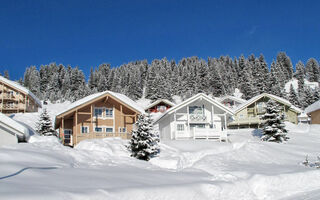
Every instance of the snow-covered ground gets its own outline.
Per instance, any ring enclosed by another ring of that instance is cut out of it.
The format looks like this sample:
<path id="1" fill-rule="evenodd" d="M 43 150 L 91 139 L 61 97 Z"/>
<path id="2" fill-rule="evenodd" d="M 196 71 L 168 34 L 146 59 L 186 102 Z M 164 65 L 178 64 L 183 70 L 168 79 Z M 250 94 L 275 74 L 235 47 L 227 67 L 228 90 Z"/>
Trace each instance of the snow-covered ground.
<path id="1" fill-rule="evenodd" d="M 29 142 L 0 148 L 0 199 L 127 199 L 259 199 L 320 199 L 320 169 L 306 167 L 300 164 L 308 154 L 310 161 L 316 161 L 316 157 L 320 154 L 320 126 L 298 125 L 287 124 L 290 140 L 284 144 L 263 142 L 259 140 L 259 132 L 249 129 L 231 131 L 228 144 L 209 140 L 183 141 L 161 141 L 161 154 L 147 162 L 131 158 L 125 147 L 128 141 L 115 138 L 98 139 L 83 141 L 74 148 L 64 147 L 53 137 L 32 136 Z"/>

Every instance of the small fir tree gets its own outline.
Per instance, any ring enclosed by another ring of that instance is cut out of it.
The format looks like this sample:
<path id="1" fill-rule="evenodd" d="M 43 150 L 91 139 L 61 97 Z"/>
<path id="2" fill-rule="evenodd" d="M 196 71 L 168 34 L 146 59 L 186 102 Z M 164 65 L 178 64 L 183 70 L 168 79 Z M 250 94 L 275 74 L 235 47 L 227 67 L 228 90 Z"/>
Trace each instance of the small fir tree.
<path id="1" fill-rule="evenodd" d="M 46 108 L 44 108 L 42 113 L 41 113 L 39 121 L 38 121 L 36 130 L 40 135 L 47 136 L 56 136 L 56 133 L 52 126 L 52 122 L 50 117 L 48 113 Z"/>
<path id="2" fill-rule="evenodd" d="M 158 134 L 155 133 L 153 129 L 153 124 L 152 120 L 149 115 L 139 115 L 138 119 L 135 125 L 136 125 L 136 129 L 132 131 L 132 137 L 129 143 L 128 147 L 131 152 L 131 156 L 141 160 L 146 160 L 147 162 L 151 158 L 160 152 L 158 144 L 159 140 Z"/>
<path id="3" fill-rule="evenodd" d="M 283 123 L 284 117 L 284 115 L 280 113 L 279 105 L 273 100 L 269 100 L 267 103 L 266 112 L 262 117 L 262 119 L 267 121 L 264 123 L 263 134 L 263 135 L 261 139 L 265 141 L 280 142 L 287 141 L 285 140 L 289 139 L 286 135 L 287 131 L 285 128 L 285 124 Z"/>

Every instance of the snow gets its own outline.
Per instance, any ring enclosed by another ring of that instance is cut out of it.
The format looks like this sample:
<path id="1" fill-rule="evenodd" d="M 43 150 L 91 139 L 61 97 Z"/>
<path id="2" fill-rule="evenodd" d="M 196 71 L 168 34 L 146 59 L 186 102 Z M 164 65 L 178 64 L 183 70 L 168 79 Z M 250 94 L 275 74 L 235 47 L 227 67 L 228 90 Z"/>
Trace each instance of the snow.
<path id="1" fill-rule="evenodd" d="M 143 108 L 141 107 L 134 101 L 128 97 L 122 94 L 110 91 L 103 91 L 105 92 L 101 92 L 90 95 L 72 103 L 64 110 L 56 114 L 56 115 L 60 115 L 79 106 L 88 102 L 92 100 L 103 96 L 107 94 L 109 94 L 117 99 L 137 110 L 141 113 L 145 113 Z"/>
<path id="2" fill-rule="evenodd" d="M 306 113 L 310 113 L 320 109 L 320 100 L 317 101 L 306 108 L 305 111 Z"/>
<path id="3" fill-rule="evenodd" d="M 293 87 L 296 92 L 298 91 L 298 80 L 294 78 L 293 79 L 286 83 L 285 86 L 285 90 L 288 94 L 290 91 L 290 85 L 292 84 Z M 311 88 L 312 89 L 318 88 L 319 86 L 318 82 L 310 82 L 306 79 L 304 79 L 304 81 L 305 85 Z"/>
<path id="4" fill-rule="evenodd" d="M 164 99 L 160 99 L 150 104 L 146 107 L 144 107 L 145 110 L 150 108 L 162 102 L 163 102 L 171 106 L 171 107 L 175 105 L 174 103 L 169 101 L 170 100 Z"/>
<path id="5" fill-rule="evenodd" d="M 11 86 L 12 87 L 17 89 L 25 93 L 26 94 L 31 96 L 40 107 L 42 106 L 40 105 L 42 105 L 40 100 L 30 91 L 26 88 L 22 86 L 18 83 L 5 78 L 2 76 L 0 76 L 0 81 L 1 81 Z"/>
<path id="6" fill-rule="evenodd" d="M 242 94 L 238 88 L 235 88 L 235 93 L 234 91 L 233 96 L 238 98 L 241 99 L 241 98 L 243 94 L 243 92 Z"/>
<path id="7" fill-rule="evenodd" d="M 1 113 L 0 114 L 0 125 L 6 127 L 11 128 L 9 129 L 14 129 L 14 131 L 15 131 L 17 135 L 22 136 L 26 134 L 26 136 L 29 136 L 28 129 L 16 121 L 12 119 Z"/>
<path id="8" fill-rule="evenodd" d="M 315 161 L 319 153 L 319 144 L 320 140 L 319 125 L 297 125 L 286 123 L 290 138 L 285 144 L 262 142 L 259 137 L 260 133 L 252 129 L 230 130 L 229 142 L 224 143 L 208 140 L 186 140 L 164 141 L 160 143 L 161 152 L 158 157 L 152 159 L 148 162 L 138 160 L 131 157 L 125 146 L 129 141 L 118 138 L 94 139 L 81 141 L 74 149 L 61 145 L 56 137 L 32 136 L 28 143 L 22 143 L 0 148 L 0 199 L 114 199 L 250 199 L 318 199 L 320 195 L 320 183 L 316 177 L 320 177 L 320 170 L 300 165 L 308 154 L 310 161 Z"/>

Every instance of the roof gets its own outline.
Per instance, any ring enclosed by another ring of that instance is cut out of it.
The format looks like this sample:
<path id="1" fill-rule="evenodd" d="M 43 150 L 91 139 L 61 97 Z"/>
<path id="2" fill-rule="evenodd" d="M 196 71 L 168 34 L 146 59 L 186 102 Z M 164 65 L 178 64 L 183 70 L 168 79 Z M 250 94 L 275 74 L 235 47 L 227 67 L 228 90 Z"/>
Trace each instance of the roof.
<path id="1" fill-rule="evenodd" d="M 184 106 L 200 98 L 204 98 L 205 99 L 211 103 L 214 104 L 223 110 L 224 110 L 230 114 L 232 115 L 234 114 L 232 110 L 222 104 L 218 101 L 210 97 L 203 93 L 198 93 L 198 94 L 193 96 L 186 100 L 172 107 L 165 112 L 164 113 L 160 118 L 156 119 L 154 123 L 158 122 L 160 120 L 167 115 L 172 113 L 178 109 L 179 109 Z"/>
<path id="2" fill-rule="evenodd" d="M 176 105 L 172 102 L 166 99 L 160 99 L 156 101 L 147 106 L 145 109 L 146 110 L 162 102 L 163 102 L 171 106 L 172 106 Z"/>
<path id="3" fill-rule="evenodd" d="M 300 109 L 294 106 L 287 100 L 277 96 L 271 94 L 265 93 L 258 95 L 250 99 L 236 108 L 234 110 L 235 114 L 236 113 L 240 111 L 250 105 L 258 100 L 263 97 L 265 97 L 265 96 L 275 100 L 284 104 L 290 107 L 290 109 L 291 109 L 298 113 L 301 113 L 304 112 Z"/>
<path id="4" fill-rule="evenodd" d="M 26 88 L 20 85 L 19 83 L 15 82 L 3 77 L 4 76 L 0 76 L 0 81 L 1 81 L 20 91 L 26 94 L 27 95 L 31 96 L 34 101 L 39 105 L 40 108 L 41 106 L 42 105 L 40 100 L 30 91 Z"/>
<path id="5" fill-rule="evenodd" d="M 93 100 L 104 96 L 108 94 L 112 96 L 116 99 L 127 105 L 133 109 L 141 113 L 141 114 L 145 113 L 144 109 L 140 107 L 137 103 L 128 97 L 122 94 L 110 91 L 103 91 L 105 92 L 96 93 L 83 98 L 69 105 L 67 109 L 57 114 L 56 117 L 65 113 L 78 107 L 79 107 L 84 104 Z"/>
<path id="6" fill-rule="evenodd" d="M 315 111 L 320 109 L 320 100 L 317 101 L 309 106 L 305 109 L 305 112 L 308 114 Z"/>
<path id="7" fill-rule="evenodd" d="M 29 135 L 29 133 L 28 129 L 16 121 L 10 118 L 4 114 L 0 113 L 0 126 L 3 126 L 8 129 L 15 133 L 18 136 L 23 137 Z"/>
<path id="8" fill-rule="evenodd" d="M 226 99 L 231 99 L 235 101 L 237 101 L 241 103 L 245 103 L 247 101 L 245 100 L 234 96 L 228 95 L 225 96 L 220 98 L 219 101 L 221 102 L 225 100 Z"/>

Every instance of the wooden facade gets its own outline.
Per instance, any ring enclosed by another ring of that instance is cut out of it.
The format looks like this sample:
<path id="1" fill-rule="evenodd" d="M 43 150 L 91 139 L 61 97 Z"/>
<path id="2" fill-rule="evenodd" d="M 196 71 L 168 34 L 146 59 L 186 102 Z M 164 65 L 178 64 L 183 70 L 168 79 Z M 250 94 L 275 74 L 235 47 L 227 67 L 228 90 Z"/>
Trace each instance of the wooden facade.
<path id="1" fill-rule="evenodd" d="M 21 113 L 30 112 L 37 112 L 39 107 L 41 107 L 41 105 L 38 100 L 33 97 L 33 96 L 13 85 L 7 82 L 2 80 L 3 78 L 0 81 L 0 108 L 1 113 L 7 114 L 16 113 L 23 112 Z"/>
<path id="2" fill-rule="evenodd" d="M 138 115 L 142 113 L 108 93 L 104 95 L 100 96 L 61 114 L 56 116 L 55 129 L 59 128 L 59 135 L 65 145 L 73 146 L 86 139 L 102 138 L 109 137 L 120 137 L 123 139 L 131 139 L 131 131 Z"/>
<path id="3" fill-rule="evenodd" d="M 320 124 L 320 109 L 316 110 L 308 114 L 311 116 L 311 124 Z"/>
<path id="4" fill-rule="evenodd" d="M 273 98 L 273 95 L 263 94 L 258 98 L 255 99 L 257 100 L 252 101 L 245 106 L 235 111 L 234 120 L 228 124 L 229 129 L 230 128 L 257 128 L 261 126 L 264 122 L 265 121 L 259 118 L 265 113 L 265 111 L 266 103 L 271 99 L 275 100 L 280 106 L 281 110 L 285 117 L 285 121 L 288 121 L 292 123 L 297 124 L 298 122 L 298 116 L 301 112 L 293 108 L 292 107 L 291 105 L 278 100 L 278 98 Z"/>

